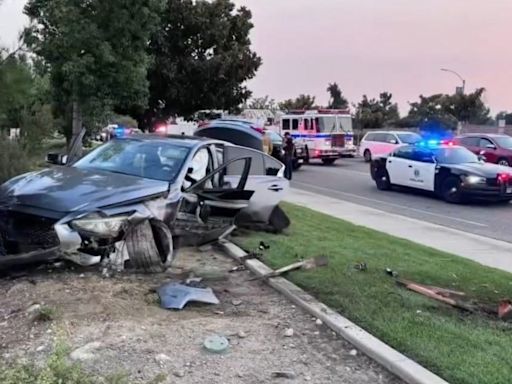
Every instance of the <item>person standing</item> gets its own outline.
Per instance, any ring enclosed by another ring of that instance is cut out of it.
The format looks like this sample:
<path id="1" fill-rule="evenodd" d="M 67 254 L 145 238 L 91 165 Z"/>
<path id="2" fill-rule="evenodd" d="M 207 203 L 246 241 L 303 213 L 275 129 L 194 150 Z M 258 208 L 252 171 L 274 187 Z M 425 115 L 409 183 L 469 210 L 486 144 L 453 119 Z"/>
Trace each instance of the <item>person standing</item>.
<path id="1" fill-rule="evenodd" d="M 295 146 L 292 138 L 289 132 L 284 133 L 284 143 L 283 147 L 284 153 L 285 176 L 288 180 L 292 180 L 293 166 L 293 157 L 295 150 Z"/>

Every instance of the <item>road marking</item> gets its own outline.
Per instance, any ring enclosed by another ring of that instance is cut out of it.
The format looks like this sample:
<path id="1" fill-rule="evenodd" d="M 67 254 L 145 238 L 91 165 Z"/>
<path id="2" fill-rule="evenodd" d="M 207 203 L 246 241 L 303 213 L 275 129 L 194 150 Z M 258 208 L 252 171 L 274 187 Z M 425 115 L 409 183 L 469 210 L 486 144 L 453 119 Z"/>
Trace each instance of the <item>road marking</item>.
<path id="1" fill-rule="evenodd" d="M 485 224 L 463 219 L 455 218 L 450 216 L 434 213 L 419 209 L 413 208 L 398 204 L 388 202 L 376 199 L 365 197 L 350 193 L 336 190 L 329 188 L 321 187 L 301 182 L 293 181 L 293 183 L 303 186 L 334 193 L 343 195 L 348 196 L 362 200 L 383 204 L 390 206 L 415 212 L 427 215 L 433 216 L 463 223 L 481 227 L 490 227 Z"/>

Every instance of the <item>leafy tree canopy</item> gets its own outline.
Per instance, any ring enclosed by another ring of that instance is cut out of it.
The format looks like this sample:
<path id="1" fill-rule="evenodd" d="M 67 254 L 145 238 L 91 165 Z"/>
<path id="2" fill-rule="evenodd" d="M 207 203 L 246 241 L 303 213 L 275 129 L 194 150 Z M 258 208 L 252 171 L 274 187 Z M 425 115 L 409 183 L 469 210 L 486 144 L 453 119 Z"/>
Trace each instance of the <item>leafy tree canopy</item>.
<path id="1" fill-rule="evenodd" d="M 156 118 L 169 116 L 174 114 L 188 116 L 199 110 L 208 109 L 231 110 L 242 104 L 250 97 L 251 93 L 244 84 L 248 80 L 254 77 L 262 62 L 260 57 L 251 50 L 250 32 L 253 27 L 251 13 L 245 6 L 235 10 L 235 5 L 229 0 L 167 0 L 158 30 L 152 36 L 149 52 L 155 57 L 149 71 L 150 89 L 150 107 L 145 116 L 145 124 L 149 124 Z"/>
<path id="2" fill-rule="evenodd" d="M 357 126 L 364 129 L 371 128 L 380 128 L 393 125 L 400 118 L 397 104 L 392 102 L 392 93 L 384 92 L 379 95 L 379 99 L 370 99 L 364 94 L 362 99 L 356 106 L 356 116 Z"/>
<path id="3" fill-rule="evenodd" d="M 315 102 L 316 98 L 313 96 L 305 94 L 301 94 L 295 99 L 289 99 L 285 100 L 279 104 L 279 109 L 286 111 L 294 110 L 311 109 L 315 108 Z"/>
<path id="4" fill-rule="evenodd" d="M 340 88 L 337 83 L 333 83 L 328 85 L 327 91 L 330 95 L 330 99 L 329 101 L 328 108 L 333 109 L 343 109 L 348 108 L 349 105 L 348 100 L 344 97 Z"/>

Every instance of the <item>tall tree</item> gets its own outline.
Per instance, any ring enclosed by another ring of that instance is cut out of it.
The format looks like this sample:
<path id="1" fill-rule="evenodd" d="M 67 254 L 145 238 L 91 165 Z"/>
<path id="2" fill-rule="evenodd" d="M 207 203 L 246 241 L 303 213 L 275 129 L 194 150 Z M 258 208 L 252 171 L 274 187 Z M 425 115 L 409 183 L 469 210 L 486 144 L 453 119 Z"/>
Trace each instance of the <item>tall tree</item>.
<path id="1" fill-rule="evenodd" d="M 512 125 L 512 113 L 506 112 L 508 111 L 500 111 L 496 116 L 496 122 L 498 122 L 501 120 L 505 120 L 505 124 L 508 125 Z"/>
<path id="2" fill-rule="evenodd" d="M 328 86 L 327 91 L 330 95 L 330 99 L 329 101 L 328 108 L 333 109 L 343 109 L 348 108 L 349 104 L 347 99 L 344 97 L 340 88 L 337 83 L 330 83 Z"/>
<path id="3" fill-rule="evenodd" d="M 150 107 L 144 118 L 145 125 L 151 124 L 155 118 L 167 117 L 172 114 L 188 116 L 201 109 L 214 109 L 231 110 L 242 104 L 250 97 L 251 93 L 245 85 L 246 81 L 254 77 L 262 62 L 260 57 L 251 50 L 250 32 L 253 27 L 251 12 L 243 6 L 235 10 L 235 4 L 229 0 L 166 0 L 166 6 L 162 16 L 159 28 L 152 37 L 149 51 L 155 57 L 149 72 L 150 88 Z"/>
<path id="4" fill-rule="evenodd" d="M 64 132 L 71 138 L 70 122 L 71 110 L 73 117 L 73 133 L 77 134 L 81 129 L 85 120 L 88 129 L 93 129 L 105 112 L 117 106 L 126 108 L 132 105 L 146 106 L 148 94 L 147 72 L 149 57 L 146 50 L 150 36 L 158 19 L 161 0 L 90 0 L 86 1 L 72 0 L 29 0 L 24 11 L 30 20 L 30 25 L 25 32 L 25 41 L 35 54 L 42 59 L 49 72 L 51 85 L 58 112 L 65 121 Z"/>
<path id="5" fill-rule="evenodd" d="M 397 104 L 392 102 L 392 93 L 384 92 L 379 95 L 379 99 L 370 99 L 364 94 L 361 101 L 356 106 L 356 122 L 358 127 L 366 129 L 369 128 L 379 128 L 392 125 L 400 118 Z"/>
<path id="6" fill-rule="evenodd" d="M 284 100 L 284 101 L 279 103 L 279 109 L 286 111 L 295 110 L 302 110 L 313 109 L 315 106 L 315 102 L 316 98 L 313 96 L 305 94 L 300 94 L 297 98 Z"/>

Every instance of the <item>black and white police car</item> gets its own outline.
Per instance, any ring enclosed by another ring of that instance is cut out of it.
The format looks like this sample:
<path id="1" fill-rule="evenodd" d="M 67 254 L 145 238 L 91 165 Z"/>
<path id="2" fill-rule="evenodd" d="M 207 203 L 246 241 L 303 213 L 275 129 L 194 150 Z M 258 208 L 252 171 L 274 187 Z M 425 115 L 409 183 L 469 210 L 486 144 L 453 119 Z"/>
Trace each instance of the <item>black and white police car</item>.
<path id="1" fill-rule="evenodd" d="M 479 157 L 463 147 L 457 146 L 451 142 L 430 140 L 420 142 L 414 145 L 408 145 L 397 148 L 387 156 L 376 158 L 370 163 L 371 175 L 379 190 L 389 190 L 394 186 L 413 188 L 433 192 L 449 203 L 460 203 L 467 200 L 512 201 L 512 168 L 486 163 L 483 158 Z"/>

